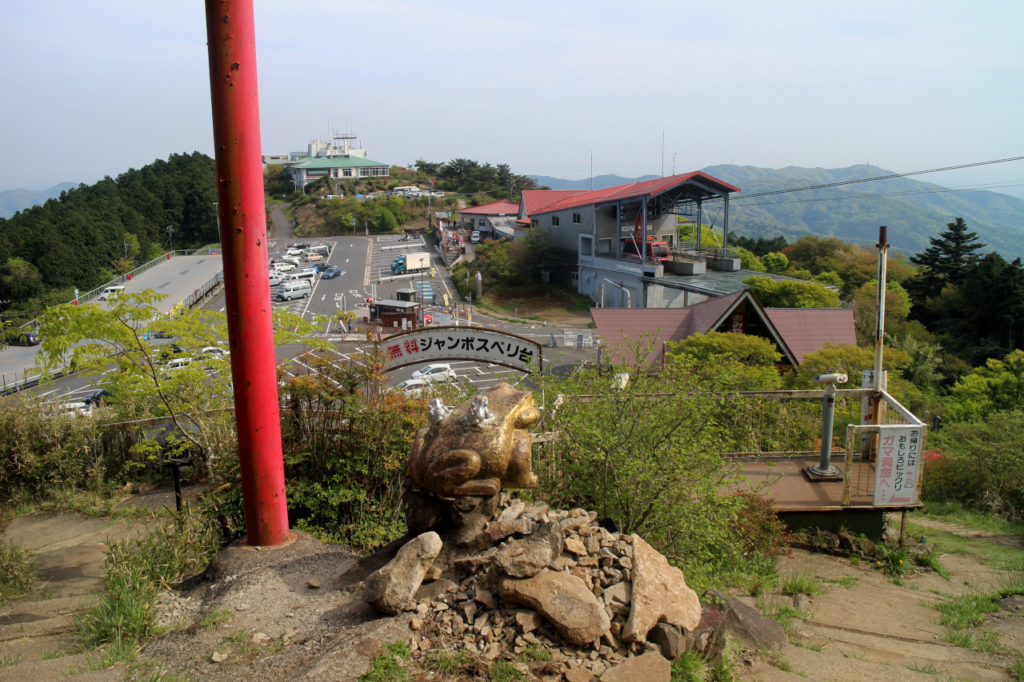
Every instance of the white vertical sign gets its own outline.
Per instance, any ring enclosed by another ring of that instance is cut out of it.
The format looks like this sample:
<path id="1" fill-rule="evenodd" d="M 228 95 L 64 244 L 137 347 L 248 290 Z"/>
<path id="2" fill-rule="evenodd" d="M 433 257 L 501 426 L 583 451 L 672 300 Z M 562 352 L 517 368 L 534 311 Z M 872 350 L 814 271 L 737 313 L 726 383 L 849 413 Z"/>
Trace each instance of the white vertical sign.
<path id="1" fill-rule="evenodd" d="M 874 506 L 910 505 L 916 502 L 920 454 L 919 450 L 922 432 L 922 428 L 918 426 L 880 426 L 879 449 L 876 463 L 875 476 Z"/>

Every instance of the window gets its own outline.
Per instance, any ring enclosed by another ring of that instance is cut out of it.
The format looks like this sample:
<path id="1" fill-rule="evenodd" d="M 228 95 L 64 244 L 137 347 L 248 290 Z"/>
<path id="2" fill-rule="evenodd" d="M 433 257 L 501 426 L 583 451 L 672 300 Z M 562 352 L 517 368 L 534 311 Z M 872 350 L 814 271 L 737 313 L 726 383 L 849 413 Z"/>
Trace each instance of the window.
<path id="1" fill-rule="evenodd" d="M 599 244 L 598 248 L 601 255 L 610 255 L 612 252 L 612 239 L 601 238 L 603 239 L 599 239 Z"/>
<path id="2" fill-rule="evenodd" d="M 581 214 L 579 213 L 575 213 L 575 211 L 572 215 L 572 222 L 577 225 L 581 224 Z"/>
<path id="3" fill-rule="evenodd" d="M 531 227 L 538 227 L 539 225 L 539 221 L 536 219 L 532 219 L 531 222 Z"/>
<path id="4" fill-rule="evenodd" d="M 587 256 L 591 256 L 593 249 L 593 241 L 592 237 L 588 236 L 581 236 L 580 241 L 580 255 Z"/>
<path id="5" fill-rule="evenodd" d="M 551 221 L 551 225 L 554 226 L 559 226 L 560 224 L 560 220 L 558 216 L 552 216 Z"/>
<path id="6" fill-rule="evenodd" d="M 353 172 L 351 168 L 346 168 L 342 170 L 342 173 L 344 177 L 352 177 Z"/>
<path id="7" fill-rule="evenodd" d="M 481 227 L 485 227 L 487 221 L 483 218 L 479 218 L 478 221 L 478 226 Z"/>

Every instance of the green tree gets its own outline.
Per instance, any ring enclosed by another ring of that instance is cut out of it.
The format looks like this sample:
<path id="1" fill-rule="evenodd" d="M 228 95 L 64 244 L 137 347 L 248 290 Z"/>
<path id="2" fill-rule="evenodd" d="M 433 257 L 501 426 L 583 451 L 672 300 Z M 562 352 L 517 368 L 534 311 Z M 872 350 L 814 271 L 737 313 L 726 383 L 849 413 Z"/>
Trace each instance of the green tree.
<path id="1" fill-rule="evenodd" d="M 855 291 L 853 303 L 855 326 L 859 343 L 866 346 L 873 346 L 874 342 L 878 308 L 878 280 L 871 280 Z M 890 281 L 886 283 L 885 312 L 886 330 L 893 330 L 900 323 L 906 320 L 911 310 L 911 302 L 909 294 L 898 282 Z"/>
<path id="2" fill-rule="evenodd" d="M 774 366 L 782 359 L 782 355 L 771 340 L 756 336 L 712 331 L 704 334 L 694 334 L 679 342 L 668 342 L 670 352 L 676 354 L 687 354 L 700 361 L 708 361 L 718 357 L 724 357 L 748 365 L 761 365 Z"/>
<path id="3" fill-rule="evenodd" d="M 958 216 L 953 222 L 947 224 L 947 229 L 935 237 L 930 238 L 931 246 L 924 251 L 911 257 L 910 261 L 924 269 L 913 282 L 912 288 L 918 297 L 925 299 L 934 297 L 948 284 L 957 285 L 964 281 L 968 273 L 978 262 L 980 257 L 977 251 L 986 246 L 978 240 L 977 233 L 970 231 L 965 221 Z"/>
<path id="4" fill-rule="evenodd" d="M 840 275 L 833 271 L 826 271 L 813 276 L 810 281 L 812 281 L 829 286 L 835 287 L 838 289 L 844 287 L 844 282 Z"/>
<path id="5" fill-rule="evenodd" d="M 986 363 L 961 379 L 950 391 L 951 402 L 944 414 L 950 421 L 980 421 L 997 412 L 1017 410 L 1024 410 L 1024 350 L 1015 350 L 1001 360 L 991 358 Z"/>
<path id="6" fill-rule="evenodd" d="M 767 271 L 773 274 L 781 274 L 785 273 L 789 266 L 789 260 L 783 253 L 769 253 L 762 257 L 762 261 Z"/>
<path id="7" fill-rule="evenodd" d="M 736 250 L 740 258 L 742 269 L 757 272 L 766 272 L 766 269 L 759 257 L 747 249 L 741 247 Z"/>
<path id="8" fill-rule="evenodd" d="M 23 258 L 15 257 L 8 259 L 0 270 L 0 298 L 16 301 L 26 301 L 41 294 L 43 289 L 42 277 L 38 269 Z"/>
<path id="9" fill-rule="evenodd" d="M 384 207 L 378 207 L 376 218 L 376 226 L 379 231 L 386 232 L 391 232 L 397 229 L 398 225 L 398 222 L 395 216 L 391 211 Z"/>
<path id="10" fill-rule="evenodd" d="M 837 308 L 841 306 L 841 302 L 837 293 L 817 283 L 788 280 L 775 280 L 769 277 L 755 276 L 743 280 L 761 304 L 766 307 L 801 308 Z"/>
<path id="11" fill-rule="evenodd" d="M 805 269 L 817 274 L 823 271 L 835 269 L 834 263 L 848 250 L 847 245 L 838 238 L 830 237 L 820 237 L 812 235 L 805 235 L 792 245 L 785 248 L 782 252 L 787 255 L 792 266 L 798 269 Z"/>

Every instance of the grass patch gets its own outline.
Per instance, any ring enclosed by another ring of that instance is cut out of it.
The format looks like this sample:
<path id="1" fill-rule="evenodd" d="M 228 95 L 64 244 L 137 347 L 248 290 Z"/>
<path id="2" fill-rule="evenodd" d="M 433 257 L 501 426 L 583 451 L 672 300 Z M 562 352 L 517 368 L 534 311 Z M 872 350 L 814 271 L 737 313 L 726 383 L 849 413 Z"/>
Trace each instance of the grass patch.
<path id="1" fill-rule="evenodd" d="M 494 663 L 489 676 L 491 682 L 515 682 L 526 679 L 524 674 L 509 661 L 499 660 Z"/>
<path id="2" fill-rule="evenodd" d="M 950 581 L 951 579 L 950 575 L 942 565 L 939 559 L 933 551 L 915 556 L 913 560 L 915 564 L 924 567 L 929 568 L 945 580 Z"/>
<path id="3" fill-rule="evenodd" d="M 680 658 L 673 662 L 671 672 L 671 682 L 711 682 L 712 669 L 697 651 L 689 650 L 684 653 Z"/>
<path id="4" fill-rule="evenodd" d="M 876 560 L 875 567 L 881 569 L 888 578 L 897 584 L 902 584 L 902 577 L 910 570 L 911 563 L 908 552 L 904 549 L 889 547 L 888 545 L 880 544 L 876 547 Z"/>
<path id="5" fill-rule="evenodd" d="M 530 643 L 523 652 L 519 654 L 518 659 L 523 662 L 535 661 L 536 662 L 546 662 L 552 660 L 552 655 L 548 649 L 538 644 Z"/>
<path id="6" fill-rule="evenodd" d="M 946 601 L 930 602 L 926 605 L 940 612 L 940 624 L 955 629 L 964 629 L 980 627 L 984 622 L 985 615 L 1000 610 L 996 602 L 996 595 L 973 593 L 950 598 Z"/>
<path id="7" fill-rule="evenodd" d="M 794 669 L 785 659 L 780 653 L 762 652 L 763 656 L 768 663 L 774 667 L 782 671 L 795 674 L 805 678 L 806 675 Z"/>
<path id="8" fill-rule="evenodd" d="M 472 662 L 468 654 L 464 651 L 460 651 L 456 653 L 445 651 L 440 651 L 432 653 L 427 663 L 428 669 L 447 675 L 453 675 L 459 673 L 466 666 Z"/>
<path id="9" fill-rule="evenodd" d="M 862 562 L 860 556 L 856 555 L 850 555 L 849 559 L 851 566 L 860 566 Z"/>
<path id="10" fill-rule="evenodd" d="M 822 581 L 828 584 L 848 589 L 859 582 L 859 576 L 854 576 L 846 575 L 839 578 L 823 578 Z"/>
<path id="11" fill-rule="evenodd" d="M 996 534 L 1015 536 L 1024 540 L 1024 524 L 1011 522 L 1000 516 L 993 514 L 988 514 L 966 508 L 957 502 L 940 502 L 928 501 L 921 513 L 925 516 L 933 517 L 948 522 L 952 522 L 970 529 L 981 530 Z M 922 534 L 930 537 L 934 531 L 926 528 Z M 913 514 L 908 517 L 913 520 Z"/>
<path id="12" fill-rule="evenodd" d="M 253 630 L 242 629 L 234 632 L 226 638 L 242 656 L 256 655 L 261 649 L 260 645 L 252 641 Z"/>
<path id="13" fill-rule="evenodd" d="M 794 637 L 791 641 L 793 645 L 820 653 L 823 651 L 823 646 L 814 644 Z"/>
<path id="14" fill-rule="evenodd" d="M 147 536 L 133 542 L 123 541 L 110 544 L 105 564 L 107 573 L 104 582 L 104 593 L 96 604 L 80 615 L 77 624 L 78 633 L 87 647 L 110 645 L 125 651 L 136 650 L 140 644 L 156 633 L 155 599 L 161 589 L 166 589 L 183 578 L 203 569 L 218 547 L 216 532 L 204 519 L 186 516 L 174 522 L 154 528 Z"/>
<path id="15" fill-rule="evenodd" d="M 7 656 L 3 655 L 0 655 L 0 668 L 14 666 L 18 664 L 20 660 L 21 656 L 20 652 L 15 654 Z"/>
<path id="16" fill-rule="evenodd" d="M 804 594 L 810 596 L 816 595 L 821 593 L 821 587 L 820 583 L 813 573 L 806 570 L 802 570 L 787 576 L 782 580 L 781 587 L 782 593 L 789 595 Z"/>
<path id="17" fill-rule="evenodd" d="M 1016 659 L 1007 669 L 1007 673 L 1010 678 L 1016 682 L 1024 682 L 1024 659 Z"/>
<path id="18" fill-rule="evenodd" d="M 384 653 L 371 661 L 371 667 L 369 671 L 359 678 L 360 682 L 404 682 L 410 678 L 407 668 L 407 660 L 410 654 L 408 646 L 401 641 L 383 644 Z"/>
<path id="19" fill-rule="evenodd" d="M 87 654 L 85 665 L 78 672 L 98 671 L 107 669 L 119 663 L 134 661 L 140 649 L 136 642 L 118 639 L 108 643 L 91 654 Z"/>
<path id="20" fill-rule="evenodd" d="M 929 663 L 923 666 L 915 663 L 907 666 L 907 669 L 916 672 L 937 676 L 944 673 L 936 668 L 934 664 Z"/>
<path id="21" fill-rule="evenodd" d="M 204 614 L 199 620 L 198 625 L 198 629 L 204 629 L 225 623 L 230 620 L 233 614 L 231 610 L 225 608 L 223 609 L 215 609 Z"/>
<path id="22" fill-rule="evenodd" d="M 35 569 L 35 564 L 32 553 L 15 544 L 0 539 L 0 606 L 4 606 L 13 598 L 29 592 L 36 583 L 37 579 Z"/>
<path id="23" fill-rule="evenodd" d="M 757 599 L 756 603 L 759 610 L 767 617 L 777 622 L 782 625 L 789 635 L 795 630 L 797 620 L 805 620 L 809 618 L 809 614 L 801 610 L 797 609 L 790 604 L 784 603 L 781 599 L 767 595 L 763 595 Z"/>
<path id="24" fill-rule="evenodd" d="M 1000 653 L 1006 650 L 1000 643 L 996 633 L 989 631 L 972 632 L 947 628 L 944 634 L 945 640 L 959 647 L 985 653 Z"/>

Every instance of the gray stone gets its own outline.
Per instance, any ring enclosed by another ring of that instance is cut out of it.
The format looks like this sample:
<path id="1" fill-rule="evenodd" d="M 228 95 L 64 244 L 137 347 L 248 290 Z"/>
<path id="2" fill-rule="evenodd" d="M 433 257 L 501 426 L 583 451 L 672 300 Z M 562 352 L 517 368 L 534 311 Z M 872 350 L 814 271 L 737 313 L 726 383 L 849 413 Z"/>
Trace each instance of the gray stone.
<path id="1" fill-rule="evenodd" d="M 659 653 L 649 652 L 639 656 L 628 659 L 612 668 L 603 674 L 601 678 L 602 682 L 671 682 L 671 663 Z"/>
<path id="2" fill-rule="evenodd" d="M 533 610 L 517 610 L 515 616 L 516 623 L 523 633 L 530 633 L 540 627 L 543 623 L 541 616 Z"/>
<path id="3" fill-rule="evenodd" d="M 511 541 L 499 550 L 495 558 L 496 565 L 508 575 L 515 578 L 530 578 L 552 563 L 561 553 L 563 538 L 560 528 L 557 523 L 547 523 L 528 537 Z"/>
<path id="4" fill-rule="evenodd" d="M 666 622 L 691 631 L 699 624 L 702 615 L 700 601 L 695 592 L 687 586 L 681 570 L 669 564 L 667 559 L 638 536 L 634 535 L 628 540 L 634 550 L 632 579 L 632 608 L 621 638 L 628 642 L 645 642 L 649 631 L 659 622 Z"/>
<path id="5" fill-rule="evenodd" d="M 403 606 L 411 601 L 421 586 L 425 574 L 442 549 L 442 541 L 436 532 L 429 532 L 416 537 L 401 548 L 392 561 L 371 575 L 364 583 L 363 598 L 381 613 L 396 614 L 402 610 Z"/>
<path id="6" fill-rule="evenodd" d="M 451 588 L 456 586 L 456 582 L 443 578 L 434 582 L 423 584 L 417 592 L 415 601 L 420 602 L 425 600 L 429 601 L 433 601 L 445 593 Z"/>
<path id="7" fill-rule="evenodd" d="M 621 582 L 611 586 L 604 590 L 603 598 L 606 604 L 610 604 L 614 602 L 621 604 L 630 604 L 632 597 L 632 585 L 627 582 Z"/>
<path id="8" fill-rule="evenodd" d="M 553 571 L 545 569 L 532 578 L 521 580 L 507 578 L 499 582 L 499 594 L 505 602 L 524 605 L 538 612 L 556 628 L 561 636 L 569 642 L 578 645 L 588 644 L 599 638 L 608 631 L 611 624 L 603 606 L 580 579 L 567 573 Z"/>
<path id="9" fill-rule="evenodd" d="M 657 623 L 648 634 L 648 639 L 659 646 L 663 656 L 671 660 L 675 660 L 682 656 L 686 649 L 686 639 L 679 627 L 666 623 Z"/>
<path id="10" fill-rule="evenodd" d="M 777 652 L 788 643 L 788 637 L 784 628 L 779 623 L 764 616 L 754 608 L 736 599 L 709 589 L 704 595 L 703 601 L 706 605 L 706 612 L 701 621 L 699 631 L 708 630 L 712 635 L 709 645 L 714 645 L 716 640 L 723 640 L 726 633 L 733 635 L 749 648 Z"/>

